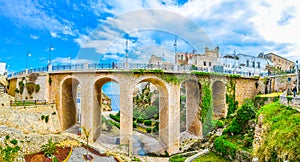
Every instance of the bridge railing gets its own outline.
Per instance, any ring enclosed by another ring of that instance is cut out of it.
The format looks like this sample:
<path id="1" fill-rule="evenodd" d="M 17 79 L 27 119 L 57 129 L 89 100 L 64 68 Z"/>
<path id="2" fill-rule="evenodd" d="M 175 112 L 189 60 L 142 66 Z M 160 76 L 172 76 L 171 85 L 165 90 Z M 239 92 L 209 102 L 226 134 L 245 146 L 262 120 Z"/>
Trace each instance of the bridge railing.
<path id="1" fill-rule="evenodd" d="M 104 63 L 82 64 L 75 64 L 57 65 L 37 68 L 25 70 L 18 72 L 10 74 L 8 74 L 8 78 L 16 77 L 25 74 L 29 74 L 39 72 L 49 72 L 70 71 L 82 71 L 103 70 L 139 70 L 137 69 L 151 70 L 160 69 L 165 71 L 174 72 L 189 72 L 194 71 L 213 72 L 212 70 L 207 67 L 198 67 L 194 65 L 184 65 L 162 64 L 148 64 L 134 63 L 130 63 L 126 65 L 125 63 L 117 63 L 111 62 L 113 63 Z M 236 71 L 232 69 L 224 69 L 223 73 L 228 74 L 234 74 L 234 73 L 238 74 L 242 76 L 252 77 L 253 73 L 246 72 L 242 71 Z M 258 74 L 262 77 L 266 76 L 270 76 L 270 74 L 266 73 L 260 73 Z"/>
<path id="2" fill-rule="evenodd" d="M 84 65 L 85 64 L 69 64 L 67 65 L 60 65 L 52 66 L 51 72 L 52 71 L 76 71 L 85 70 Z"/>

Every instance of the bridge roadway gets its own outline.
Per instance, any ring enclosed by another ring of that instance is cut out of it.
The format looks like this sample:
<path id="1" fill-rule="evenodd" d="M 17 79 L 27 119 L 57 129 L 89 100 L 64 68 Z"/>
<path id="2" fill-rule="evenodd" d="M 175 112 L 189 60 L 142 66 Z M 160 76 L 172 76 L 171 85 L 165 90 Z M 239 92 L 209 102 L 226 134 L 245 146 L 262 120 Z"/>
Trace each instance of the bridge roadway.
<path id="1" fill-rule="evenodd" d="M 185 85 L 186 95 L 186 105 L 187 109 L 186 118 L 186 130 L 190 133 L 202 138 L 202 124 L 199 115 L 201 112 L 201 104 L 203 93 L 203 86 L 208 84 L 212 91 L 213 118 L 217 119 L 227 116 L 226 93 L 226 85 L 231 78 L 227 76 L 205 76 L 189 75 L 191 70 L 189 67 L 178 67 L 176 70 L 173 65 L 168 66 L 164 66 L 141 64 L 130 64 L 127 66 L 124 64 L 79 64 L 77 65 L 51 66 L 46 68 L 27 70 L 22 73 L 13 74 L 9 76 L 11 80 L 31 73 L 42 72 L 47 72 L 47 76 L 46 83 L 51 79 L 51 84 L 46 84 L 44 88 L 46 95 L 45 99 L 56 103 L 62 131 L 72 127 L 76 122 L 77 115 L 76 112 L 76 103 L 77 87 L 81 85 L 81 125 L 92 131 L 92 139 L 95 140 L 101 136 L 101 96 L 102 86 L 109 82 L 119 83 L 120 91 L 120 144 L 127 144 L 132 151 L 133 117 L 133 96 L 135 88 L 138 84 L 145 82 L 150 82 L 158 88 L 159 92 L 159 140 L 163 148 L 162 153 L 166 151 L 170 154 L 176 153 L 179 149 L 180 145 L 180 89 L 181 85 Z M 245 97 L 253 97 L 255 84 L 256 80 L 250 79 L 249 85 L 245 85 L 243 81 L 237 80 L 237 87 L 242 86 L 246 86 L 250 92 L 250 96 L 244 92 L 237 91 L 236 94 Z M 134 73 L 131 69 L 164 69 L 164 76 L 151 72 L 140 72 Z M 174 78 L 177 78 L 179 83 L 174 83 Z"/>

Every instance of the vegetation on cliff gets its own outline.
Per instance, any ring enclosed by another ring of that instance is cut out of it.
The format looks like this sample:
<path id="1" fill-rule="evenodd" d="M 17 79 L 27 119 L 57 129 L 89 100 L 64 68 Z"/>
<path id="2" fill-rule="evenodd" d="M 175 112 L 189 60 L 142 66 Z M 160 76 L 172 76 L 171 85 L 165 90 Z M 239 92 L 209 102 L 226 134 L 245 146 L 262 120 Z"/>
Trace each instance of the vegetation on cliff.
<path id="1" fill-rule="evenodd" d="M 292 161 L 300 161 L 300 148 L 299 150 L 300 142 L 300 138 L 299 134 L 300 126 L 300 113 L 290 107 L 282 105 L 278 102 L 275 102 L 270 104 L 263 106 L 259 112 L 259 115 L 263 118 L 262 123 L 262 127 L 263 131 L 261 143 L 255 151 L 255 155 L 258 157 L 260 161 L 281 161 L 285 160 Z"/>
<path id="2" fill-rule="evenodd" d="M 252 158 L 248 156 L 250 155 L 253 149 L 253 144 L 252 146 L 254 135 L 254 128 L 255 124 L 254 120 L 256 119 L 256 109 L 252 100 L 248 99 L 246 100 L 245 100 L 242 106 L 237 110 L 236 115 L 228 124 L 226 128 L 223 131 L 222 136 L 216 138 L 214 142 L 214 147 L 215 151 L 216 151 L 222 155 L 232 160 L 236 158 L 237 154 L 237 153 L 241 153 L 243 157 L 242 158 L 242 159 L 249 160 Z"/>

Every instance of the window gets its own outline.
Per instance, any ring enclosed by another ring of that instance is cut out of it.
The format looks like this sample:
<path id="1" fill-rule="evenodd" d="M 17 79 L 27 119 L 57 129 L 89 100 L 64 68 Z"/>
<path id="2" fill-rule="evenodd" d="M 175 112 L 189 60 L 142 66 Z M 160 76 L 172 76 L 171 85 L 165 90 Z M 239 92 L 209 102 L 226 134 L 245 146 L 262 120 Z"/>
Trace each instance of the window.
<path id="1" fill-rule="evenodd" d="M 211 66 L 211 62 L 209 62 L 209 66 Z"/>
<path id="2" fill-rule="evenodd" d="M 204 60 L 204 66 L 206 66 L 206 62 Z"/>
<path id="3" fill-rule="evenodd" d="M 252 65 L 253 69 L 255 66 L 255 62 L 253 62 Z"/>
<path id="4" fill-rule="evenodd" d="M 258 68 L 260 68 L 260 62 L 258 62 L 257 65 Z"/>
<path id="5" fill-rule="evenodd" d="M 246 67 L 249 67 L 249 60 L 247 60 L 246 65 Z"/>
<path id="6" fill-rule="evenodd" d="M 181 55 L 181 60 L 183 60 L 183 55 Z"/>

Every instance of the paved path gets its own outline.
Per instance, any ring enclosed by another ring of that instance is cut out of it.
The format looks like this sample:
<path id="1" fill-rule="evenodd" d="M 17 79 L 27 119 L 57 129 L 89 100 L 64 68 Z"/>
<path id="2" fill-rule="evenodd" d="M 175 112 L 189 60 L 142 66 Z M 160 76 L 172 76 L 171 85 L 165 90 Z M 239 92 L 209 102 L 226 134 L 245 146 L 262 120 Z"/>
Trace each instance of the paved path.
<path id="1" fill-rule="evenodd" d="M 83 155 L 87 153 L 87 150 L 82 147 L 78 147 L 80 148 L 73 148 L 73 151 L 71 156 L 69 160 L 67 161 L 70 162 L 82 162 L 84 161 L 83 156 Z M 90 152 L 88 153 L 91 154 L 94 158 L 93 162 L 116 162 L 113 156 L 105 157 L 98 156 Z"/>

